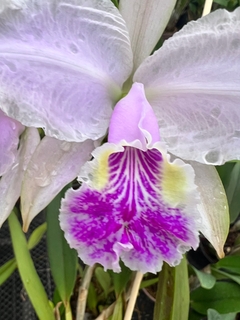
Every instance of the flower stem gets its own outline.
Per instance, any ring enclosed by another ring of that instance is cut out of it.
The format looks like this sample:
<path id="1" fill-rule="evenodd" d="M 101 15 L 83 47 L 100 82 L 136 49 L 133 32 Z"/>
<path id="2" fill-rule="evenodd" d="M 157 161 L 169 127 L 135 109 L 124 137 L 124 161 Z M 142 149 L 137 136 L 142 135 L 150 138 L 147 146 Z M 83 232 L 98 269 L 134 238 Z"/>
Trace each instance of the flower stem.
<path id="1" fill-rule="evenodd" d="M 205 2 L 203 11 L 202 16 L 204 16 L 210 13 L 211 11 L 212 6 L 213 2 L 213 0 L 206 0 Z"/>
<path id="2" fill-rule="evenodd" d="M 130 297 L 126 311 L 125 315 L 124 320 L 131 320 L 134 308 L 138 294 L 140 285 L 143 277 L 143 275 L 141 272 L 137 272 L 137 273 L 134 280 L 133 286 L 131 292 Z"/>
<path id="3" fill-rule="evenodd" d="M 84 320 L 85 311 L 87 298 L 88 293 L 88 289 L 90 284 L 95 265 L 91 266 L 86 266 L 86 268 L 84 271 L 84 275 L 81 286 L 80 286 L 78 295 L 77 310 L 76 320 Z"/>

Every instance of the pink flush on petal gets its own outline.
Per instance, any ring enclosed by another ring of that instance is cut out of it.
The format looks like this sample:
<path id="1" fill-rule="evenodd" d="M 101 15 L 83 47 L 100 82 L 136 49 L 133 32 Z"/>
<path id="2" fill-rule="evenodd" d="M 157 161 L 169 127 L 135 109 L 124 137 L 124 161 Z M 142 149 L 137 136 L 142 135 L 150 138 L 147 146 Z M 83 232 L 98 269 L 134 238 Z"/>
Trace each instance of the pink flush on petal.
<path id="1" fill-rule="evenodd" d="M 17 121 L 7 116 L 0 109 L 0 176 L 1 176 L 10 168 L 13 163 L 14 162 L 18 146 L 19 138 L 20 134 L 24 131 L 24 126 Z"/>
<path id="2" fill-rule="evenodd" d="M 101 263 L 105 269 L 112 269 L 116 272 L 120 271 L 119 259 L 121 259 L 130 269 L 145 272 L 156 272 L 160 270 L 164 260 L 171 265 L 179 264 L 183 253 L 191 247 L 197 248 L 198 242 L 198 214 L 195 209 L 198 196 L 194 182 L 194 174 L 192 168 L 179 160 L 170 163 L 167 153 L 160 148 L 158 127 L 156 131 L 156 119 L 145 97 L 143 88 L 141 84 L 135 84 L 127 96 L 119 102 L 114 111 L 110 126 L 109 137 L 111 143 L 107 143 L 95 150 L 93 154 L 94 160 L 86 164 L 81 174 L 82 186 L 77 190 L 69 190 L 62 204 L 60 219 L 61 226 L 70 245 L 77 250 L 81 259 L 87 264 Z M 120 129 L 115 127 L 121 125 Z"/>
<path id="3" fill-rule="evenodd" d="M 148 141 L 148 143 L 154 143 L 159 141 L 160 139 L 158 123 L 152 108 L 146 99 L 143 84 L 139 83 L 134 83 L 130 91 L 127 96 L 120 100 L 115 107 L 110 122 L 109 129 L 108 142 L 117 143 L 124 139 L 127 142 L 132 142 L 139 139 L 143 146 L 146 144 L 146 131 L 150 134 L 152 142 Z"/>

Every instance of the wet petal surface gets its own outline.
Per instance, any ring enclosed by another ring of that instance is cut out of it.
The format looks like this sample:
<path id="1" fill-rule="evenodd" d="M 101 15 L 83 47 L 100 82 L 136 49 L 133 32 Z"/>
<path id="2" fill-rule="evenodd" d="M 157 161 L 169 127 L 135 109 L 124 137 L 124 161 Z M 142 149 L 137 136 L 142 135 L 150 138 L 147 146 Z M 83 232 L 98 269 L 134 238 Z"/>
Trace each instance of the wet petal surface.
<path id="1" fill-rule="evenodd" d="M 142 272 L 156 272 L 160 270 L 163 260 L 174 266 L 179 263 L 183 253 L 191 247 L 197 248 L 198 240 L 197 224 L 198 216 L 195 210 L 193 204 L 197 199 L 194 182 L 194 174 L 190 166 L 185 164 L 180 160 L 170 163 L 157 148 L 145 151 L 140 150 L 130 146 L 121 147 L 111 144 L 106 144 L 97 149 L 96 159 L 86 164 L 82 174 L 83 185 L 77 190 L 69 190 L 63 202 L 60 217 L 60 222 L 66 238 L 72 247 L 76 248 L 81 259 L 86 263 L 91 265 L 97 262 L 101 263 L 105 269 L 113 269 L 116 273 L 120 271 L 119 261 L 120 257 L 126 265 L 133 270 L 138 270 Z"/>
<path id="2" fill-rule="evenodd" d="M 10 116 L 18 120 L 27 126 L 43 127 L 47 135 L 63 140 L 79 142 L 88 139 L 97 139 L 105 134 L 114 103 L 120 98 L 122 85 L 132 71 L 132 54 L 127 31 L 124 21 L 112 2 L 108 0 L 33 0 L 24 2 L 21 9 L 5 9 L 0 15 L 0 108 Z"/>
<path id="3" fill-rule="evenodd" d="M 212 165 L 221 164 L 227 161 L 240 158 L 240 73 L 239 69 L 240 59 L 240 7 L 231 14 L 225 10 L 218 10 L 198 20 L 190 23 L 163 44 L 161 48 L 145 60 L 134 75 L 134 81 L 142 82 L 145 87 L 147 99 L 153 108 L 159 123 L 161 137 L 167 145 L 168 151 L 183 159 L 196 161 Z"/>

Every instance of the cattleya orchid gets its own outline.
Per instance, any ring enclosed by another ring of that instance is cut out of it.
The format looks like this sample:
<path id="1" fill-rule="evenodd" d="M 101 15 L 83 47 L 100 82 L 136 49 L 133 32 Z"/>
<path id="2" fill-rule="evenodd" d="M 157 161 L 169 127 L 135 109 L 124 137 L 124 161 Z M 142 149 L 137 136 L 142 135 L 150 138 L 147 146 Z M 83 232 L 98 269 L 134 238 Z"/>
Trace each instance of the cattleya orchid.
<path id="1" fill-rule="evenodd" d="M 69 190 L 62 203 L 60 224 L 70 245 L 75 248 L 85 263 L 90 264 L 97 262 L 115 271 L 120 271 L 119 258 L 133 270 L 156 272 L 160 270 L 163 260 L 172 265 L 178 264 L 184 252 L 198 246 L 198 231 L 202 232 L 223 255 L 218 244 L 224 241 L 225 232 L 217 234 L 209 210 L 226 212 L 226 198 L 213 167 L 233 159 L 240 159 L 239 73 L 240 53 L 240 10 L 230 13 L 222 9 L 188 25 L 166 42 L 151 56 L 147 57 L 153 49 L 166 24 L 176 1 L 135 1 L 121 0 L 119 10 L 108 0 L 34 0 L 22 2 L 18 8 L 5 8 L 0 16 L 0 107 L 4 113 L 28 127 L 43 127 L 46 135 L 39 144 L 28 165 L 24 176 L 21 195 L 23 220 L 26 229 L 33 217 L 70 181 L 80 172 L 79 180 L 83 183 L 78 190 Z M 92 154 L 94 159 L 82 166 L 96 145 L 106 134 L 108 128 L 108 142 L 95 149 Z"/>

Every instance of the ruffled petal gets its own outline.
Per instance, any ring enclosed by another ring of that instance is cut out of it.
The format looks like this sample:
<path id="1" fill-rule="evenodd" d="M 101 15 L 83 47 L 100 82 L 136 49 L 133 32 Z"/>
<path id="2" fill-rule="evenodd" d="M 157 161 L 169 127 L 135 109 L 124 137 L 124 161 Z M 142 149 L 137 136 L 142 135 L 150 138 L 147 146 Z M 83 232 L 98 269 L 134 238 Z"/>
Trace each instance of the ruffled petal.
<path id="1" fill-rule="evenodd" d="M 23 131 L 24 130 L 24 126 L 17 121 L 7 116 L 0 110 L 0 165 L 0 176 L 4 175 L 9 169 L 13 164 L 16 159 L 18 145 L 19 141 L 19 137 L 20 135 Z"/>
<path id="2" fill-rule="evenodd" d="M 119 5 L 119 9 L 125 20 L 129 31 L 131 42 L 132 47 L 134 55 L 134 70 L 138 67 L 145 58 L 151 53 L 161 36 L 170 18 L 171 14 L 177 0 L 150 0 L 146 1 L 132 0 L 121 0 Z"/>
<path id="3" fill-rule="evenodd" d="M 118 11 L 110 0 L 28 0 L 23 8 L 18 10 L 5 9 L 0 16 L 0 101 L 1 109 L 9 115 L 27 126 L 43 127 L 47 135 L 70 141 L 82 141 L 89 138 L 96 139 L 105 135 L 113 105 L 120 98 L 122 85 L 132 71 L 132 54 L 124 21 Z"/>
<path id="4" fill-rule="evenodd" d="M 23 230 L 27 231 L 30 223 L 35 216 L 48 205 L 55 196 L 61 191 L 64 186 L 70 182 L 79 174 L 81 166 L 90 158 L 92 150 L 94 149 L 94 142 L 91 140 L 87 140 L 81 143 L 72 143 L 45 136 L 35 151 L 27 168 L 23 182 L 21 196 L 21 208 L 23 223 Z"/>
<path id="5" fill-rule="evenodd" d="M 143 147 L 143 145 L 149 146 L 156 142 L 160 140 L 159 130 L 157 120 L 152 109 L 145 96 L 144 88 L 142 84 L 138 83 L 134 83 L 127 96 L 120 100 L 115 107 L 110 121 L 109 130 L 108 141 L 112 143 L 119 143 L 122 139 L 129 143 L 139 139 Z"/>
<path id="6" fill-rule="evenodd" d="M 0 181 L 0 228 L 3 223 L 8 217 L 20 195 L 23 177 L 28 164 L 31 157 L 40 141 L 40 137 L 37 129 L 33 128 L 27 128 L 21 137 L 19 149 L 14 162 L 10 169 L 3 175 Z"/>
<path id="7" fill-rule="evenodd" d="M 77 250 L 80 257 L 85 263 L 91 265 L 97 262 L 102 264 L 105 269 L 112 269 L 116 272 L 120 271 L 119 259 L 121 259 L 130 269 L 145 272 L 156 272 L 160 270 L 164 260 L 171 265 L 179 264 L 182 254 L 192 247 L 196 249 L 198 242 L 199 214 L 197 210 L 198 194 L 194 181 L 194 173 L 190 165 L 184 164 L 182 160 L 177 159 L 172 162 L 160 142 L 155 142 L 150 133 L 158 132 L 157 121 L 150 107 L 145 98 L 142 84 L 135 84 L 126 97 L 120 101 L 114 110 L 109 131 L 109 138 L 116 143 L 107 143 L 92 152 L 94 160 L 83 166 L 79 178 L 83 185 L 77 190 L 69 190 L 62 202 L 60 217 L 60 224 L 70 245 Z M 122 122 L 122 133 L 114 128 Z"/>
<path id="8" fill-rule="evenodd" d="M 146 60 L 135 73 L 134 80 L 144 84 L 147 98 L 154 110 L 159 122 L 161 137 L 166 143 L 170 152 L 182 158 L 209 164 L 219 164 L 232 159 L 240 159 L 240 25 L 240 7 L 232 14 L 224 10 L 218 10 L 195 22 L 190 23 L 170 39 L 166 41 L 160 50 Z"/>
<path id="9" fill-rule="evenodd" d="M 108 143 L 94 151 L 95 159 L 84 167 L 82 178 L 83 183 L 79 190 L 69 190 L 62 202 L 60 220 L 61 228 L 65 231 L 65 236 L 71 247 L 77 250 L 80 258 L 87 264 L 101 263 L 105 269 L 112 269 L 116 272 L 120 271 L 119 259 L 121 259 L 130 269 L 144 272 L 151 272 L 155 273 L 160 270 L 164 260 L 173 266 L 180 262 L 183 253 L 192 247 L 196 248 L 198 244 L 198 215 L 196 207 L 198 193 L 194 184 L 194 173 L 191 166 L 185 164 L 180 159 L 171 163 L 166 155 L 159 149 L 157 143 L 152 149 L 144 151 L 131 146 L 123 147 Z"/>

